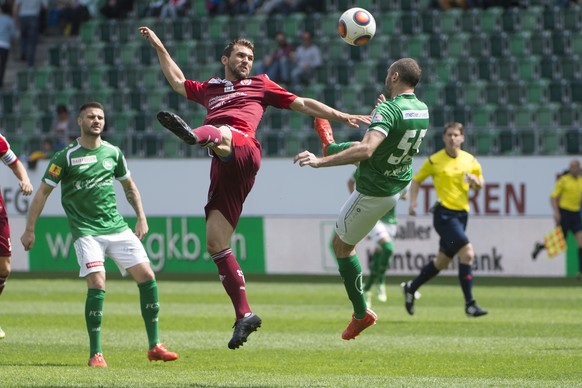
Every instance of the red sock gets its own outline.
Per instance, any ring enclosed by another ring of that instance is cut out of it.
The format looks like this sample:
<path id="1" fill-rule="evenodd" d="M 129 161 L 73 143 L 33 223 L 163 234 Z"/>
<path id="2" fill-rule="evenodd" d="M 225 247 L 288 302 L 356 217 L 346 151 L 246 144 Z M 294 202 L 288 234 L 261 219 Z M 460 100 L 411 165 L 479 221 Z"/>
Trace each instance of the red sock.
<path id="1" fill-rule="evenodd" d="M 222 141 L 222 135 L 220 131 L 217 127 L 210 125 L 204 125 L 191 130 L 196 135 L 197 141 L 200 146 L 205 146 L 212 142 L 215 145 L 219 145 Z"/>
<path id="2" fill-rule="evenodd" d="M 211 256 L 218 268 L 219 275 L 224 288 L 229 296 L 235 309 L 236 319 L 238 320 L 244 317 L 246 313 L 250 313 L 251 310 L 247 300 L 246 295 L 244 275 L 239 265 L 230 248 L 215 254 Z"/>

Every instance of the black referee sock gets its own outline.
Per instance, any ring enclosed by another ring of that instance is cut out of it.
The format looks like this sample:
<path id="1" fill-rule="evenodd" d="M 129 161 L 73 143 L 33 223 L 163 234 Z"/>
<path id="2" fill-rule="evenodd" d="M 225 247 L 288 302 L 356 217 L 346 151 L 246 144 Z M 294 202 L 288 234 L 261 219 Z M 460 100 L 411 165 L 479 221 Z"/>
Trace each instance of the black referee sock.
<path id="1" fill-rule="evenodd" d="M 420 274 L 413 280 L 410 287 L 410 291 L 415 292 L 418 288 L 438 274 L 440 272 L 435 266 L 433 261 L 428 262 L 421 270 Z"/>
<path id="2" fill-rule="evenodd" d="M 472 293 L 473 280 L 472 271 L 472 266 L 467 264 L 463 264 L 459 263 L 459 276 L 460 284 L 467 304 L 473 300 Z"/>

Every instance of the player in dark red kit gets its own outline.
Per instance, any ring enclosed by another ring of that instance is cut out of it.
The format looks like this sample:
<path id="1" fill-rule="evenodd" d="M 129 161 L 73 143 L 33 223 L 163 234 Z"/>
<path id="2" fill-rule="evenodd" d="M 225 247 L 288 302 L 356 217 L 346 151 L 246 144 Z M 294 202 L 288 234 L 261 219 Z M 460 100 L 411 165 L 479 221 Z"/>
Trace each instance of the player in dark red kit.
<path id="1" fill-rule="evenodd" d="M 10 229 L 7 214 L 2 196 L 0 194 L 0 293 L 1 295 L 11 271 L 11 250 Z M 18 178 L 20 191 L 26 196 L 30 195 L 33 190 L 29 177 L 23 164 L 11 149 L 9 144 L 5 137 L 0 134 L 0 158 L 4 164 L 8 166 L 13 171 L 14 175 Z M 5 337 L 4 331 L 0 328 L 0 340 Z"/>
<path id="2" fill-rule="evenodd" d="M 315 117 L 344 122 L 353 127 L 370 122 L 370 117 L 343 113 L 313 99 L 299 97 L 282 88 L 265 75 L 250 76 L 254 58 L 254 46 L 251 41 L 239 38 L 229 43 L 224 50 L 221 61 L 225 69 L 225 79 L 215 77 L 203 82 L 187 80 L 156 34 L 147 27 L 140 27 L 139 31 L 150 43 L 156 51 L 163 73 L 173 89 L 180 94 L 206 107 L 207 115 L 202 126 L 192 129 L 178 116 L 169 112 L 158 112 L 158 121 L 188 144 L 197 144 L 212 150 L 211 177 L 208 200 L 205 207 L 207 236 L 207 249 L 217 266 L 221 281 L 234 306 L 236 317 L 233 336 L 228 345 L 232 350 L 242 346 L 248 336 L 261 325 L 261 319 L 251 311 L 246 297 L 244 275 L 230 248 L 231 237 L 240 217 L 244 201 L 252 188 L 261 161 L 261 147 L 255 136 L 257 127 L 267 107 L 295 110 Z"/>

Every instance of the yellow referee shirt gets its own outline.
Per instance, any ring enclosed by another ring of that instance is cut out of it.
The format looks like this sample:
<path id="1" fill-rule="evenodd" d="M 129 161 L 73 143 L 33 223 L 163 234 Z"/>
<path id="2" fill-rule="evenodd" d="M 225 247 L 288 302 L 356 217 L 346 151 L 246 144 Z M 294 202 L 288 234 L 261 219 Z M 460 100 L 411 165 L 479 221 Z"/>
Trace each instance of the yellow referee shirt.
<path id="1" fill-rule="evenodd" d="M 438 199 L 443 206 L 452 210 L 462 210 L 469 211 L 469 186 L 465 177 L 467 173 L 476 175 L 479 179 L 483 179 L 481 166 L 473 155 L 465 151 L 461 150 L 459 154 L 456 158 L 450 157 L 443 148 L 427 158 L 413 179 L 420 183 L 431 175 Z"/>
<path id="2" fill-rule="evenodd" d="M 582 176 L 576 177 L 568 173 L 559 178 L 551 195 L 552 199 L 559 197 L 558 207 L 563 209 L 574 212 L 580 211 L 582 198 Z"/>

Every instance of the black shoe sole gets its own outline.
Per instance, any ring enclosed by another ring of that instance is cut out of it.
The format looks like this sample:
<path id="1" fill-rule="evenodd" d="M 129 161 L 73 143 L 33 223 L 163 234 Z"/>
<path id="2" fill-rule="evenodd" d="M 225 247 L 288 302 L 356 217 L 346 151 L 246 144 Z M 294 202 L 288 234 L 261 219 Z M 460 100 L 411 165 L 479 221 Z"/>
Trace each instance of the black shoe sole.
<path id="1" fill-rule="evenodd" d="M 246 342 L 249 335 L 254 332 L 258 330 L 257 329 L 261 327 L 262 321 L 260 318 L 255 322 L 250 324 L 249 326 L 249 330 L 242 336 L 236 339 L 234 339 L 234 337 L 229 341 L 228 346 L 230 349 L 234 350 L 238 348 L 244 344 Z"/>
<path id="2" fill-rule="evenodd" d="M 157 118 L 161 125 L 170 130 L 174 134 L 187 144 L 191 145 L 195 145 L 198 143 L 198 139 L 192 131 L 190 127 L 178 116 L 170 112 L 165 111 L 161 111 L 157 114 Z"/>

